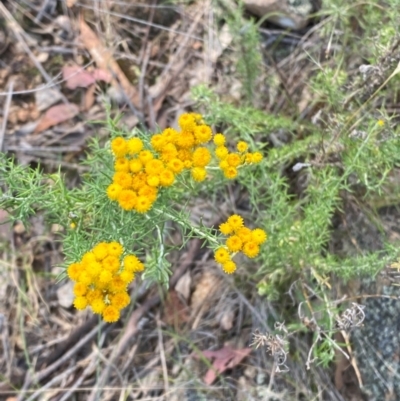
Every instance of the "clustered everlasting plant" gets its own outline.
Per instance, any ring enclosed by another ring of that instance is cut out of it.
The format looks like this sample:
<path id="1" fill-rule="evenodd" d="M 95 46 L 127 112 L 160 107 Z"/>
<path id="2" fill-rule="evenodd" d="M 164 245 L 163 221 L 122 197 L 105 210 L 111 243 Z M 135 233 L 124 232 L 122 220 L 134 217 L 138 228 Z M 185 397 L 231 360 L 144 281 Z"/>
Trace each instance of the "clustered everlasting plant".
<path id="1" fill-rule="evenodd" d="M 247 257 L 252 258 L 256 257 L 259 254 L 260 250 L 259 246 L 267 240 L 267 235 L 265 231 L 259 228 L 252 230 L 249 228 L 244 226 L 243 218 L 241 216 L 234 214 L 228 218 L 228 220 L 220 225 L 219 229 L 223 235 L 229 236 L 226 241 L 226 247 L 219 247 L 215 252 L 214 257 L 217 263 L 221 264 L 223 269 L 227 274 L 231 274 L 236 271 L 236 265 L 232 258 L 237 252 L 243 252 Z"/>
<path id="2" fill-rule="evenodd" d="M 219 133 L 214 135 L 211 127 L 204 122 L 201 114 L 185 113 L 178 120 L 179 130 L 168 128 L 149 137 L 138 130 L 126 137 L 114 124 L 112 119 L 107 120 L 113 136 L 110 142 L 103 145 L 95 138 L 86 162 L 90 167 L 90 172 L 82 176 L 82 186 L 68 190 L 60 174 L 45 175 L 38 169 L 25 168 L 0 155 L 4 162 L 0 164 L 0 169 L 4 172 L 6 192 L 1 197 L 2 207 L 10 212 L 12 219 L 28 222 L 28 217 L 41 210 L 49 222 L 66 222 L 62 233 L 63 249 L 66 259 L 66 268 L 60 278 L 68 276 L 74 283 L 74 305 L 78 311 L 90 307 L 93 313 L 101 315 L 105 322 L 116 322 L 120 317 L 120 311 L 131 303 L 127 288 L 138 272 L 144 272 L 143 278 L 167 284 L 170 272 L 165 241 L 166 224 L 172 221 L 182 227 L 184 242 L 194 235 L 205 240 L 214 247 L 219 247 L 220 243 L 215 229 L 204 227 L 194 227 L 181 205 L 195 184 L 213 180 L 235 179 L 240 169 L 263 160 L 260 152 L 250 153 L 247 142 L 239 141 L 236 145 L 237 151 L 229 151 L 226 136 Z M 266 240 L 266 234 L 262 229 L 251 230 L 243 226 L 243 218 L 233 215 L 221 227 L 221 232 L 229 237 L 226 241 L 226 248 L 217 248 L 216 255 L 226 252 L 225 260 L 215 257 L 226 273 L 232 273 L 237 269 L 232 257 L 239 251 L 252 258 L 258 255 L 260 244 Z"/>
<path id="3" fill-rule="evenodd" d="M 176 178 L 185 171 L 190 170 L 190 175 L 195 182 L 203 182 L 207 176 L 207 168 L 213 160 L 210 150 L 204 145 L 213 140 L 218 168 L 222 170 L 225 177 L 231 179 L 236 177 L 241 166 L 259 163 L 263 159 L 260 152 L 248 153 L 248 144 L 242 141 L 237 144 L 237 153 L 228 151 L 225 135 L 219 133 L 213 136 L 211 127 L 205 124 L 200 114 L 184 113 L 178 120 L 180 131 L 168 127 L 160 133 L 152 135 L 147 146 L 143 140 L 138 137 L 126 138 L 117 135 L 111 142 L 111 150 L 114 158 L 112 183 L 106 189 L 107 197 L 113 202 L 117 202 L 120 208 L 129 212 L 134 211 L 140 214 L 145 214 L 149 212 L 163 189 L 170 187 L 176 182 Z M 84 309 L 89 305 L 93 312 L 100 314 L 106 322 L 113 322 L 119 319 L 121 309 L 127 306 L 130 301 L 127 291 L 128 285 L 134 278 L 134 273 L 144 270 L 144 266 L 134 255 L 127 255 L 120 261 L 123 250 L 122 245 L 116 242 L 107 243 L 101 242 L 90 251 L 84 254 L 80 262 L 71 264 L 67 271 L 69 277 L 76 282 L 74 292 L 76 296 L 74 304 L 77 309 Z M 216 252 L 216 261 L 221 263 L 225 272 L 231 274 L 236 270 L 236 265 L 231 259 L 234 253 L 241 251 L 251 259 L 259 254 L 259 245 L 266 240 L 266 234 L 262 229 L 251 230 L 243 226 L 243 218 L 234 214 L 220 228 L 223 234 L 234 234 L 226 240 L 227 249 L 219 248 Z M 221 257 L 222 252 L 226 252 L 225 258 Z"/>
<path id="4" fill-rule="evenodd" d="M 128 211 L 133 210 L 139 213 L 145 213 L 150 209 L 157 198 L 160 188 L 169 187 L 174 184 L 177 175 L 186 170 L 190 170 L 192 178 L 198 182 L 205 181 L 207 174 L 206 168 L 212 160 L 211 152 L 204 145 L 212 140 L 212 129 L 202 121 L 202 116 L 194 113 L 187 113 L 180 116 L 178 123 L 181 131 L 170 128 L 164 130 L 159 134 L 154 134 L 150 140 L 150 145 L 147 150 L 142 140 L 136 137 L 127 140 L 120 136 L 113 139 L 111 143 L 111 148 L 115 159 L 113 181 L 107 188 L 107 195 L 111 201 L 117 201 L 121 208 Z M 225 136 L 221 134 L 216 134 L 213 139 L 216 146 L 215 153 L 220 162 L 219 165 L 226 178 L 232 179 L 236 177 L 238 173 L 237 168 L 242 165 L 258 163 L 263 159 L 260 152 L 251 153 L 247 152 L 248 146 L 243 140 L 237 144 L 238 153 L 231 153 L 225 145 Z"/>
<path id="5" fill-rule="evenodd" d="M 74 289 L 75 300 L 74 305 L 79 311 L 90 306 L 94 314 L 101 314 L 103 318 L 106 322 L 114 322 L 118 320 L 120 316 L 120 310 L 126 307 L 130 302 L 130 298 L 127 290 L 129 283 L 133 281 L 136 273 L 144 270 L 144 264 L 134 255 L 127 255 L 121 260 L 124 250 L 120 243 L 114 241 L 109 243 L 103 242 L 99 243 L 90 251 L 84 254 L 80 262 L 70 264 L 67 269 L 67 273 L 70 279 L 76 282 Z"/>

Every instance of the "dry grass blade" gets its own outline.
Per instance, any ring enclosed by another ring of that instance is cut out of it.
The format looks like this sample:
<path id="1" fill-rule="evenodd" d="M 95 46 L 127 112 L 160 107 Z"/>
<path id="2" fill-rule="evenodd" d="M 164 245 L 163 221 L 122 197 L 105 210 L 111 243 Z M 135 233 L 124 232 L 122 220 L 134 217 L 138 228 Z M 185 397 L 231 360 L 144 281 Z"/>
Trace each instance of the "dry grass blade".
<path id="1" fill-rule="evenodd" d="M 82 16 L 79 21 L 80 33 L 81 33 L 80 38 L 82 42 L 91 55 L 98 67 L 107 71 L 110 71 L 114 78 L 111 82 L 114 87 L 119 90 L 121 88 L 125 92 L 126 98 L 132 102 L 134 106 L 138 107 L 138 93 L 127 78 L 113 57 L 111 52 L 105 48 L 101 41 L 92 29 L 87 25 Z"/>
<path id="2" fill-rule="evenodd" d="M 12 99 L 14 82 L 12 81 L 11 80 L 9 87 L 7 98 L 6 97 L 6 102 L 3 113 L 3 120 L 2 125 L 0 131 L 0 152 L 2 152 L 3 148 L 3 144 L 5 132 L 6 131 L 7 123 L 10 107 L 11 101 Z"/>

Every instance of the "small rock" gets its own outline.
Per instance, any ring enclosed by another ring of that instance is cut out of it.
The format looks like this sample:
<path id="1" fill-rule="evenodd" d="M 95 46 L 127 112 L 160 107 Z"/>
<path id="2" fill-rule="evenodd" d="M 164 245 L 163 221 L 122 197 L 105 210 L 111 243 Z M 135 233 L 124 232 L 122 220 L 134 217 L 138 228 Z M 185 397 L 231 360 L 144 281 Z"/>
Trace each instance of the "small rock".
<path id="1" fill-rule="evenodd" d="M 272 22 L 286 29 L 292 29 L 296 30 L 304 28 L 308 22 L 308 18 L 313 9 L 313 7 L 310 0 L 244 0 L 245 8 L 252 13 L 260 17 L 265 17 L 268 13 L 267 20 Z"/>
<path id="2" fill-rule="evenodd" d="M 67 282 L 57 290 L 57 297 L 60 305 L 65 308 L 69 308 L 72 306 L 74 297 L 73 290 L 73 282 L 69 280 L 68 282 Z"/>
<path id="3" fill-rule="evenodd" d="M 62 99 L 62 95 L 58 89 L 46 88 L 40 89 L 42 88 L 38 88 L 38 89 L 35 93 L 35 99 L 37 108 L 39 111 L 43 111 L 47 109 L 51 106 L 58 102 Z"/>

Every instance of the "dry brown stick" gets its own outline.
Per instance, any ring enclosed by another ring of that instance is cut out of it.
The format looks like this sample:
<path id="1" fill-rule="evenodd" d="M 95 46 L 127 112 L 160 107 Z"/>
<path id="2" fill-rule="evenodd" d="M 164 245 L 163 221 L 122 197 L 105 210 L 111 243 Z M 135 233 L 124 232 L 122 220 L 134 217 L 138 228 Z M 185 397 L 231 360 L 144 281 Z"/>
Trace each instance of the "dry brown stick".
<path id="1" fill-rule="evenodd" d="M 45 367 L 50 365 L 57 360 L 74 344 L 86 333 L 91 330 L 97 324 L 98 320 L 98 316 L 93 315 L 90 319 L 80 326 L 73 332 L 71 334 L 67 339 L 58 345 L 55 349 L 47 358 L 43 360 L 38 362 L 38 368 L 41 369 Z"/>
<path id="2" fill-rule="evenodd" d="M 101 322 L 98 326 L 94 327 L 90 332 L 79 341 L 67 352 L 64 355 L 51 365 L 36 374 L 31 375 L 31 374 L 28 370 L 23 387 L 18 397 L 17 401 L 23 401 L 26 391 L 32 383 L 40 382 L 65 362 L 73 355 L 77 352 L 89 341 L 96 335 L 101 328 L 103 324 Z M 97 322 L 98 318 L 99 317 L 95 316 Z"/>
<path id="3" fill-rule="evenodd" d="M 139 103 L 141 107 L 141 110 L 145 110 L 144 93 L 144 82 L 145 80 L 147 67 L 150 57 L 152 42 L 149 41 L 149 36 L 151 28 L 151 24 L 153 21 L 155 12 L 155 8 L 153 6 L 150 11 L 150 15 L 148 20 L 150 24 L 147 27 L 144 37 L 142 46 L 141 55 L 140 59 L 141 71 L 139 79 Z M 151 127 L 152 130 L 155 127 Z"/>
<path id="4" fill-rule="evenodd" d="M 15 19 L 5 6 L 0 2 L 0 11 L 8 22 L 10 28 L 13 32 L 15 36 L 38 70 L 48 84 L 52 83 L 53 80 L 47 73 L 40 62 L 31 50 L 25 39 L 26 34 L 19 25 Z M 63 102 L 68 103 L 68 101 L 65 96 L 61 92 L 61 98 Z"/>
<path id="5" fill-rule="evenodd" d="M 91 375 L 94 370 L 96 366 L 95 366 L 97 361 L 96 358 L 92 358 L 91 362 L 88 365 L 82 373 L 74 383 L 68 389 L 58 401 L 67 401 L 69 398 L 76 390 L 86 378 L 87 376 Z"/>
<path id="6" fill-rule="evenodd" d="M 167 366 L 165 355 L 165 352 L 161 327 L 160 315 L 158 312 L 156 319 L 158 336 L 159 348 L 160 357 L 163 375 L 164 383 L 164 390 L 165 394 L 168 394 L 170 390 L 169 388 L 169 384 Z"/>
<path id="7" fill-rule="evenodd" d="M 192 36 L 186 36 L 184 40 L 180 44 L 176 52 L 172 56 L 169 62 L 160 75 L 156 84 L 149 88 L 149 91 L 152 98 L 157 99 L 164 96 L 165 93 L 170 84 L 181 70 L 186 63 L 184 59 L 184 54 L 180 54 L 189 47 L 188 44 Z M 199 24 L 203 16 L 203 12 L 199 12 L 196 17 L 188 31 L 188 35 L 192 35 L 195 30 Z M 169 73 L 172 67 L 177 65 L 179 67 L 175 69 L 175 73 Z"/>
<path id="8" fill-rule="evenodd" d="M 8 118 L 11 101 L 12 99 L 14 82 L 15 81 L 11 80 L 9 87 L 5 105 L 4 108 L 3 115 L 3 119 L 2 126 L 0 130 L 0 152 L 2 152 L 3 146 L 4 137 L 7 125 Z"/>
<path id="9" fill-rule="evenodd" d="M 42 386 L 36 391 L 28 398 L 24 401 L 32 401 L 36 399 L 40 396 L 44 397 L 43 396 L 43 393 L 47 391 L 51 391 L 51 387 L 59 383 L 79 368 L 78 364 L 73 366 L 65 370 L 53 378 L 44 385 Z"/>
<path id="10" fill-rule="evenodd" d="M 138 323 L 142 316 L 161 301 L 160 295 L 156 295 L 149 299 L 141 306 L 133 312 L 126 326 L 125 331 L 121 337 L 110 358 L 110 363 L 107 367 L 105 367 L 98 381 L 98 385 L 93 389 L 87 401 L 96 401 L 98 389 L 101 389 L 108 377 L 110 370 L 110 364 L 113 363 L 125 350 L 129 343 L 139 330 Z M 174 287 L 179 279 L 185 272 L 192 263 L 201 246 L 201 242 L 198 238 L 191 241 L 189 251 L 184 261 L 175 271 L 170 281 L 170 288 Z"/>

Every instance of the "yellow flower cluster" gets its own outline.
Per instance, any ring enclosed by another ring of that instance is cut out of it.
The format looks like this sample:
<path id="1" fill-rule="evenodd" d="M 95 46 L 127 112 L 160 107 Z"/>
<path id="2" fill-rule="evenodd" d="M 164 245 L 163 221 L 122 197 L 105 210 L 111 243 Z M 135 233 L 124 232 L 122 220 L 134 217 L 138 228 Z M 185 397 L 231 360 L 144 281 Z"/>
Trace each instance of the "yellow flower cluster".
<path id="1" fill-rule="evenodd" d="M 117 242 L 100 242 L 90 251 L 84 254 L 81 260 L 68 266 L 67 273 L 71 280 L 75 281 L 74 290 L 75 299 L 73 304 L 78 310 L 82 310 L 90 306 L 94 314 L 101 314 L 105 322 L 114 322 L 118 320 L 120 316 L 120 310 L 124 308 L 130 303 L 130 299 L 127 289 L 129 283 L 134 280 L 135 274 L 144 270 L 144 266 L 140 260 L 134 255 L 129 255 L 122 257 L 124 251 L 122 245 Z"/>
<path id="2" fill-rule="evenodd" d="M 220 160 L 219 166 L 223 172 L 225 177 L 229 179 L 233 179 L 237 177 L 238 172 L 238 168 L 242 165 L 247 164 L 247 165 L 260 163 L 263 157 L 260 152 L 256 152 L 252 153 L 248 152 L 248 144 L 242 140 L 237 143 L 237 153 L 233 152 L 229 152 L 228 148 L 225 146 L 226 142 L 226 137 L 222 134 L 216 134 L 213 139 L 214 143 L 216 146 L 215 153 L 216 157 Z"/>
<path id="3" fill-rule="evenodd" d="M 178 123 L 180 127 L 180 131 L 170 128 L 152 136 L 150 141 L 151 149 L 145 149 L 142 140 L 138 138 L 125 139 L 121 137 L 117 137 L 111 141 L 111 146 L 115 159 L 113 182 L 107 189 L 107 194 L 110 199 L 119 203 L 120 207 L 126 210 L 134 210 L 140 213 L 145 213 L 150 209 L 157 198 L 159 187 L 170 187 L 174 183 L 176 175 L 185 170 L 191 170 L 192 178 L 196 181 L 203 181 L 206 177 L 206 166 L 211 162 L 211 152 L 202 145 L 210 141 L 212 137 L 211 127 L 202 123 L 202 116 L 194 113 L 187 113 L 180 116 Z"/>
<path id="4" fill-rule="evenodd" d="M 221 264 L 224 271 L 228 274 L 232 274 L 236 269 L 236 265 L 232 258 L 237 252 L 243 252 L 247 257 L 252 258 L 256 257 L 259 253 L 260 249 L 259 246 L 267 240 L 267 235 L 265 231 L 259 228 L 252 230 L 244 226 L 243 218 L 240 216 L 235 214 L 230 216 L 226 222 L 221 224 L 219 228 L 222 234 L 228 236 L 225 246 L 217 249 L 214 254 L 214 257 L 217 263 Z"/>

